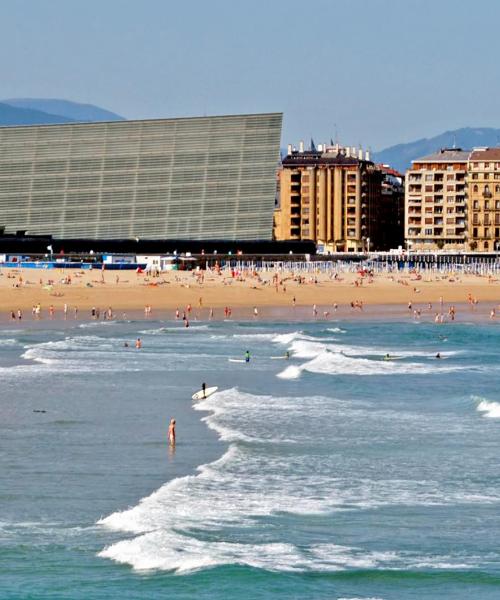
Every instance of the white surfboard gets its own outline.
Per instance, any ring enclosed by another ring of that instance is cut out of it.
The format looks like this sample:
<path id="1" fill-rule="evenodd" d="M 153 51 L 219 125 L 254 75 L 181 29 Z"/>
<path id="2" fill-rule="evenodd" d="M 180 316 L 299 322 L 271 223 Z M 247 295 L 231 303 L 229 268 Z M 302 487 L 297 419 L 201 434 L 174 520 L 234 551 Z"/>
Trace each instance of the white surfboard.
<path id="1" fill-rule="evenodd" d="M 205 389 L 205 393 L 201 390 L 192 395 L 192 399 L 195 400 L 199 400 L 207 398 L 209 396 L 214 393 L 218 390 L 218 386 L 212 386 L 214 387 L 209 387 Z"/>
<path id="2" fill-rule="evenodd" d="M 285 360 L 289 358 L 290 357 L 284 356 L 271 356 L 270 359 L 274 360 L 283 359 Z"/>
<path id="3" fill-rule="evenodd" d="M 229 362 L 240 363 L 244 363 L 246 362 L 245 359 L 239 359 L 229 358 L 228 360 Z"/>

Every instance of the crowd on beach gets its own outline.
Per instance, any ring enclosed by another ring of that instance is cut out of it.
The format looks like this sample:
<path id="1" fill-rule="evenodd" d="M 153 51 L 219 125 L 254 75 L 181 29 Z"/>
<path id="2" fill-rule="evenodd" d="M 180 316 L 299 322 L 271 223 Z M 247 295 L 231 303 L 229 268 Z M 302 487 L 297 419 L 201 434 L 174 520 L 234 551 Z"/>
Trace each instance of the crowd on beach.
<path id="1" fill-rule="evenodd" d="M 490 303 L 484 313 L 494 320 L 499 308 L 495 293 L 483 294 L 486 286 L 493 293 L 499 281 L 496 269 L 485 270 L 484 265 L 476 268 L 453 265 L 454 270 L 448 271 L 438 267 L 397 269 L 394 264 L 372 264 L 323 262 L 250 264 L 241 262 L 222 267 L 218 264 L 210 268 L 150 274 L 130 271 L 122 272 L 100 270 L 100 277 L 96 279 L 95 272 L 50 270 L 45 272 L 14 269 L 0 270 L 0 286 L 5 294 L 8 288 L 12 288 L 9 298 L 13 305 L 9 312 L 11 320 L 23 320 L 23 311 L 29 310 L 25 303 L 16 307 L 16 291 L 28 290 L 35 301 L 31 313 L 34 320 L 46 318 L 109 320 L 126 317 L 129 311 L 140 311 L 140 297 L 149 297 L 148 292 L 140 293 L 141 289 L 152 287 L 166 291 L 160 299 L 155 300 L 156 314 L 164 315 L 178 302 L 184 308 L 176 308 L 174 315 L 187 328 L 192 319 L 232 318 L 233 309 L 227 301 L 229 291 L 239 294 L 237 315 L 249 314 L 254 318 L 265 317 L 265 306 L 287 307 L 303 310 L 307 319 L 307 305 L 312 307 L 312 317 L 327 319 L 338 314 L 365 313 L 366 306 L 389 304 L 392 308 L 407 305 L 413 318 L 417 320 L 432 313 L 431 305 L 439 303 L 439 310 L 434 311 L 434 322 L 455 321 L 457 313 L 457 302 L 476 312 L 479 302 Z M 97 290 L 109 289 L 120 308 L 116 311 L 109 306 L 103 311 L 97 306 L 88 307 L 89 300 L 102 298 L 94 295 L 93 287 Z M 447 296 L 457 286 L 464 290 L 461 299 L 456 292 L 445 307 L 442 294 L 445 287 Z M 152 317 L 152 306 L 148 301 L 144 307 L 144 318 Z M 474 288 L 481 287 L 481 295 L 467 291 L 465 285 Z M 42 301 L 47 294 L 51 300 L 42 308 Z M 80 304 L 71 300 L 81 298 L 83 289 L 86 293 Z M 191 303 L 183 304 L 188 295 L 194 296 Z M 263 295 L 258 299 L 253 292 L 259 292 Z"/>

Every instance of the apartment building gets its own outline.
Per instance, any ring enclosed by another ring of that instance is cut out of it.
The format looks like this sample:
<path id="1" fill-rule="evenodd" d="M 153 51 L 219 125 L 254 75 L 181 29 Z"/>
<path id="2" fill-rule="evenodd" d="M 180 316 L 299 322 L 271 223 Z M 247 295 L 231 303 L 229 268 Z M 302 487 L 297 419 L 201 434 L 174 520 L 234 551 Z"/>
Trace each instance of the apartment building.
<path id="1" fill-rule="evenodd" d="M 370 249 L 390 249 L 396 242 L 389 237 L 394 228 L 388 221 L 397 220 L 398 210 L 387 210 L 387 195 L 382 195 L 382 185 L 385 177 L 381 169 L 370 160 L 369 153 L 352 147 L 341 147 L 337 144 L 329 146 L 322 144 L 305 151 L 302 141 L 298 150 L 289 146 L 287 156 L 283 159 L 280 174 L 280 198 L 274 217 L 274 237 L 278 240 L 314 240 L 321 252 L 361 252 Z"/>
<path id="2" fill-rule="evenodd" d="M 469 156 L 468 173 L 467 179 L 469 204 L 468 217 L 469 249 L 473 250 L 488 251 L 500 250 L 500 148 L 479 148 L 472 151 Z"/>
<path id="3" fill-rule="evenodd" d="M 413 251 L 447 249 L 465 250 L 467 243 L 466 186 L 469 152 L 458 149 L 441 149 L 440 151 L 413 161 L 411 169 L 407 172 L 405 194 L 405 237 L 408 248 Z"/>

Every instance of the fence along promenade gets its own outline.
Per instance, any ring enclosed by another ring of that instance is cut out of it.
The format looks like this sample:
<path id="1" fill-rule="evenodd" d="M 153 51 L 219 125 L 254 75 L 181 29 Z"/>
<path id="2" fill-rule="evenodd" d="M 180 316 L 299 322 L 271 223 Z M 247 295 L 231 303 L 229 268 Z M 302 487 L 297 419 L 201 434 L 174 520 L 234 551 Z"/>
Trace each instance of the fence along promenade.
<path id="1" fill-rule="evenodd" d="M 486 276 L 500 274 L 500 257 L 468 257 L 470 261 L 464 262 L 462 255 L 459 260 L 451 260 L 436 262 L 429 262 L 412 258 L 388 260 L 384 259 L 346 260 L 315 260 L 311 261 L 301 260 L 297 261 L 293 260 L 255 260 L 229 259 L 220 261 L 222 269 L 227 270 L 269 272 L 288 272 L 300 274 L 322 274 L 333 275 L 337 273 L 355 273 L 361 270 L 367 270 L 377 274 L 392 273 L 418 273 L 431 275 L 460 273 L 465 274 Z"/>

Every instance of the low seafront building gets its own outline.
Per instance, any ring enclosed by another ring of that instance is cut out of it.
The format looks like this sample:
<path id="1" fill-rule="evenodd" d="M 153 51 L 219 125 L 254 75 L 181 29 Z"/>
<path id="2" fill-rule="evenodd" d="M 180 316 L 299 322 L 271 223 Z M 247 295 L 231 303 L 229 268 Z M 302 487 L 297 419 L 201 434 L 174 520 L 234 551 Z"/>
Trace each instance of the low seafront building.
<path id="1" fill-rule="evenodd" d="M 0 127 L 0 235 L 21 232 L 28 236 L 47 235 L 59 240 L 84 239 L 108 240 L 272 240 L 273 215 L 282 120 L 282 113 L 225 116 L 28 126 Z"/>
<path id="2" fill-rule="evenodd" d="M 316 243 L 319 251 L 324 253 L 345 252 L 364 252 L 368 250 L 387 250 L 401 244 L 403 236 L 402 210 L 403 204 L 402 179 L 398 190 L 395 173 L 374 164 L 370 159 L 369 153 L 353 147 L 342 147 L 338 144 L 312 146 L 310 150 L 305 150 L 302 141 L 298 150 L 289 145 L 287 155 L 282 161 L 282 166 L 279 176 L 279 198 L 274 216 L 274 235 L 276 240 L 311 240 Z"/>

